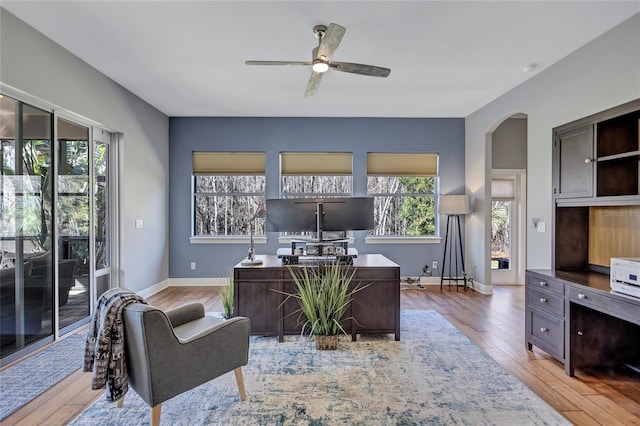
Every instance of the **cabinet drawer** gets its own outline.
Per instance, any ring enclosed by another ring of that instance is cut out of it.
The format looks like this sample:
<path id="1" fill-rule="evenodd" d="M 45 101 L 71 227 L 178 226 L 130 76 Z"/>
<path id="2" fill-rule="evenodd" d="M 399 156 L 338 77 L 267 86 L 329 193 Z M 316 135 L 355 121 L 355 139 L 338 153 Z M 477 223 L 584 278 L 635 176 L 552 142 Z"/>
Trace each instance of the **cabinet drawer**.
<path id="1" fill-rule="evenodd" d="M 530 327 L 530 342 L 543 349 L 553 356 L 560 360 L 564 360 L 564 320 L 535 309 L 528 309 L 531 316 Z"/>
<path id="2" fill-rule="evenodd" d="M 590 290 L 585 287 L 570 286 L 568 293 L 570 302 L 579 304 L 607 314 L 613 315 L 618 318 L 640 325 L 640 305 L 627 302 L 606 294 L 603 294 Z"/>
<path id="3" fill-rule="evenodd" d="M 526 274 L 526 284 L 531 287 L 536 288 L 542 289 L 562 296 L 564 295 L 564 284 L 551 278 L 540 275 Z"/>
<path id="4" fill-rule="evenodd" d="M 527 286 L 527 303 L 532 307 L 540 310 L 560 317 L 564 317 L 564 297 L 531 286 Z"/>

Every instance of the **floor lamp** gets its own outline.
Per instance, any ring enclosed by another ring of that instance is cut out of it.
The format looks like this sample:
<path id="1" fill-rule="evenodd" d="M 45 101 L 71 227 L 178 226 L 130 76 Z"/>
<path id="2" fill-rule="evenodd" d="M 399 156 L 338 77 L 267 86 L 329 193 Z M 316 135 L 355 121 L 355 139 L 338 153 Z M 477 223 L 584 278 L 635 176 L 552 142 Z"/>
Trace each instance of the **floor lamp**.
<path id="1" fill-rule="evenodd" d="M 470 201 L 468 195 L 441 195 L 439 202 L 439 213 L 447 215 L 447 222 L 442 265 L 441 280 L 440 284 L 442 289 L 445 280 L 450 286 L 452 281 L 456 283 L 456 291 L 460 285 L 466 290 L 467 284 L 466 273 L 464 263 L 464 252 L 461 234 L 460 220 L 460 216 L 470 213 Z M 463 284 L 458 284 L 459 280 Z"/>

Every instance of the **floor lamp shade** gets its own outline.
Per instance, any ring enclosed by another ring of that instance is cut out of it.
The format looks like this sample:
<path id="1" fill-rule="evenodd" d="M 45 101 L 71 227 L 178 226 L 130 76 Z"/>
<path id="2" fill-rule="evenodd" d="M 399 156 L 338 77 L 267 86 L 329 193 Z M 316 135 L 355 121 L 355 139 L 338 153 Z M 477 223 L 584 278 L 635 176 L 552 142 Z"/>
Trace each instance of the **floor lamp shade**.
<path id="1" fill-rule="evenodd" d="M 439 214 L 456 215 L 464 215 L 470 213 L 470 197 L 467 195 L 441 195 L 439 202 Z"/>

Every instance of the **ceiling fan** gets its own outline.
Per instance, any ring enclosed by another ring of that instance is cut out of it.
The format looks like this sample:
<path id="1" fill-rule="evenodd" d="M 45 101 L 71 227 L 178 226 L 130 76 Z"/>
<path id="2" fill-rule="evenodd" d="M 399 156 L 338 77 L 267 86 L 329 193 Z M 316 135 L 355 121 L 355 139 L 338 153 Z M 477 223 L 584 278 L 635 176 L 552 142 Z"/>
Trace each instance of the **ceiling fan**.
<path id="1" fill-rule="evenodd" d="M 390 73 L 391 69 L 371 65 L 334 61 L 330 61 L 331 56 L 335 52 L 343 37 L 346 29 L 338 24 L 332 23 L 327 27 L 323 25 L 317 25 L 313 28 L 313 32 L 319 40 L 318 46 L 313 49 L 312 54 L 312 61 L 273 61 L 251 60 L 245 61 L 246 65 L 312 65 L 312 72 L 305 92 L 305 96 L 312 96 L 317 92 L 323 73 L 331 69 L 333 70 L 368 76 L 383 77 L 387 77 Z"/>

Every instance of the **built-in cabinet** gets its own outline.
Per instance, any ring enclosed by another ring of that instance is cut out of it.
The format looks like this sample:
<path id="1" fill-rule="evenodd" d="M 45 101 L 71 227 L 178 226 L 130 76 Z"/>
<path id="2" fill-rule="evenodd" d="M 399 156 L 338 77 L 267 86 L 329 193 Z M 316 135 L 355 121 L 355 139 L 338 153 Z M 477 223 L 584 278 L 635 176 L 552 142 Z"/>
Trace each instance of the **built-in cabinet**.
<path id="1" fill-rule="evenodd" d="M 553 199 L 620 197 L 627 196 L 636 197 L 640 194 L 639 169 L 640 150 L 639 143 L 640 121 L 640 102 L 635 101 L 599 114 L 554 129 L 553 154 Z"/>
<path id="2" fill-rule="evenodd" d="M 553 129 L 553 238 L 551 270 L 527 270 L 526 275 L 526 345 L 529 350 L 535 345 L 565 364 L 566 374 L 573 375 L 575 367 L 638 365 L 640 361 L 640 299 L 610 292 L 609 279 L 610 257 L 640 257 L 640 99 Z"/>

